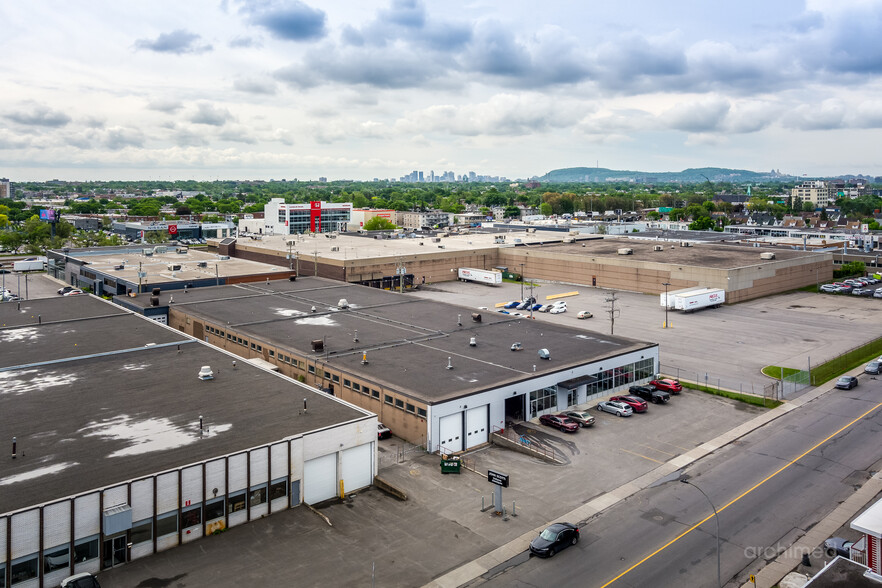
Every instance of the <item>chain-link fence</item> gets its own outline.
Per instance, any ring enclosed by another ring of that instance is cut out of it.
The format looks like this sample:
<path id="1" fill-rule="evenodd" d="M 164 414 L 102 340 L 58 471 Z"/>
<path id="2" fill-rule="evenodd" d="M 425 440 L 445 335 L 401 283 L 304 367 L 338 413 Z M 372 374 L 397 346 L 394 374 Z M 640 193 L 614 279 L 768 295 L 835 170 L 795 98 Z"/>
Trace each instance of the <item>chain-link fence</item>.
<path id="1" fill-rule="evenodd" d="M 700 385 L 710 389 L 723 390 L 759 396 L 768 395 L 767 387 L 770 382 L 764 378 L 765 381 L 749 382 L 706 372 L 699 372 L 693 369 L 682 368 L 668 364 L 660 364 L 660 372 L 666 376 L 672 377 L 684 382 L 688 382 Z"/>

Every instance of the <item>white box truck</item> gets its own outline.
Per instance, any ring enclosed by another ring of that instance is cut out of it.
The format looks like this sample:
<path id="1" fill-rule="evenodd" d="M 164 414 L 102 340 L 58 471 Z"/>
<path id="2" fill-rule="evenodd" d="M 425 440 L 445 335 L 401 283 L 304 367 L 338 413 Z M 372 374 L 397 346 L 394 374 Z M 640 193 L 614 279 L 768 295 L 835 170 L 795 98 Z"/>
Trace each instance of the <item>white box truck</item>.
<path id="1" fill-rule="evenodd" d="M 725 302 L 725 291 L 721 289 L 711 288 L 707 288 L 702 290 L 696 290 L 679 295 L 675 300 L 675 309 L 687 312 L 710 307 L 717 308 Z"/>
<path id="2" fill-rule="evenodd" d="M 22 260 L 16 261 L 12 264 L 15 271 L 44 271 L 48 259 L 44 257 L 33 257 Z"/>
<path id="3" fill-rule="evenodd" d="M 502 273 L 494 270 L 486 270 L 471 268 L 458 268 L 458 279 L 462 281 L 469 281 L 492 285 L 498 285 L 502 283 Z"/>

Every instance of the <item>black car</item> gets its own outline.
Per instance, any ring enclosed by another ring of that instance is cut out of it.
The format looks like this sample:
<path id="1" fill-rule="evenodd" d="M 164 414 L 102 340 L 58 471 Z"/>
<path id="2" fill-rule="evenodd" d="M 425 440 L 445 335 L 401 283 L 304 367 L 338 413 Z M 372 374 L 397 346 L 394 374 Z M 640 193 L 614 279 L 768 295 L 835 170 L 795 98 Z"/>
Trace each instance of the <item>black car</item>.
<path id="1" fill-rule="evenodd" d="M 559 522 L 551 525 L 547 528 L 536 538 L 531 542 L 529 548 L 531 553 L 541 557 L 553 557 L 555 553 L 569 546 L 578 543 L 580 536 L 579 528 L 575 525 L 563 522 Z"/>
<path id="2" fill-rule="evenodd" d="M 825 553 L 830 557 L 840 556 L 848 558 L 850 557 L 850 547 L 853 545 L 853 541 L 848 541 L 840 537 L 833 537 L 824 541 L 824 545 Z"/>
<path id="3" fill-rule="evenodd" d="M 644 385 L 642 386 L 631 386 L 629 389 L 629 393 L 656 404 L 661 403 L 667 403 L 670 399 L 670 392 L 659 390 L 651 385 Z"/>
<path id="4" fill-rule="evenodd" d="M 851 376 L 841 376 L 837 381 L 834 388 L 841 389 L 850 389 L 855 387 L 858 385 L 858 381 L 857 377 Z"/>

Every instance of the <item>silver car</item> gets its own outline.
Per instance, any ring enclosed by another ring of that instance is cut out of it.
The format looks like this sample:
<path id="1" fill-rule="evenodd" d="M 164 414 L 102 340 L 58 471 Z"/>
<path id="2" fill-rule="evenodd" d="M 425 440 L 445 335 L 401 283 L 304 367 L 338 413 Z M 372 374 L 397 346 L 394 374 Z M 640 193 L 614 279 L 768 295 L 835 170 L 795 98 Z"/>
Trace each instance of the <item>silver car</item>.
<path id="1" fill-rule="evenodd" d="M 879 374 L 882 370 L 882 362 L 878 361 L 870 361 L 866 366 L 864 372 L 870 374 Z"/>
<path id="2" fill-rule="evenodd" d="M 633 415 L 633 409 L 625 403 L 612 401 L 603 401 L 597 404 L 597 409 L 601 411 L 610 413 L 620 417 L 627 417 Z"/>

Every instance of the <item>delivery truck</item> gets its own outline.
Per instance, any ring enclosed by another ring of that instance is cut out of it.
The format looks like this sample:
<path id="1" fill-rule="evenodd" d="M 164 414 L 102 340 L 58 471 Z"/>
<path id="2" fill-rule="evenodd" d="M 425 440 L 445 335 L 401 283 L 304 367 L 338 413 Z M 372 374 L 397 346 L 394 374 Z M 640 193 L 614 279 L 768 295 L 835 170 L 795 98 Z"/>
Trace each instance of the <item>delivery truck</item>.
<path id="1" fill-rule="evenodd" d="M 502 283 L 502 274 L 500 271 L 490 270 L 486 270 L 471 268 L 458 268 L 458 279 L 462 281 L 469 281 L 492 285 L 498 285 Z"/>
<path id="2" fill-rule="evenodd" d="M 43 271 L 47 262 L 46 257 L 33 257 L 13 262 L 13 269 L 16 271 Z"/>
<path id="3" fill-rule="evenodd" d="M 701 290 L 696 290 L 682 294 L 675 298 L 674 303 L 674 308 L 686 312 L 690 312 L 704 308 L 716 308 L 722 305 L 725 301 L 725 290 L 714 288 L 706 288 Z"/>

